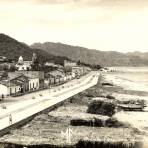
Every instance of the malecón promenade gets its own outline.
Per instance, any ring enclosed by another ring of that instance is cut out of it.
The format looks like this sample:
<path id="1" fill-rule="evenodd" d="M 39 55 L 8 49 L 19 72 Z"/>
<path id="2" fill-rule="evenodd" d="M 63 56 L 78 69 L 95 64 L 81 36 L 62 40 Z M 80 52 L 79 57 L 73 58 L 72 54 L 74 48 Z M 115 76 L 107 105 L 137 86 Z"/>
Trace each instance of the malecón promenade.
<path id="1" fill-rule="evenodd" d="M 99 74 L 98 72 L 94 71 L 84 76 L 79 79 L 75 79 L 62 85 L 50 88 L 50 89 L 40 91 L 24 95 L 24 96 L 15 97 L 9 98 L 9 102 L 7 101 L 1 105 L 5 106 L 0 109 L 0 130 L 2 134 L 4 130 L 11 130 L 11 126 L 12 127 L 18 123 L 32 116 L 36 115 L 36 114 L 64 101 L 65 100 L 95 85 L 96 85 L 98 80 Z M 14 99 L 15 101 L 12 100 Z"/>

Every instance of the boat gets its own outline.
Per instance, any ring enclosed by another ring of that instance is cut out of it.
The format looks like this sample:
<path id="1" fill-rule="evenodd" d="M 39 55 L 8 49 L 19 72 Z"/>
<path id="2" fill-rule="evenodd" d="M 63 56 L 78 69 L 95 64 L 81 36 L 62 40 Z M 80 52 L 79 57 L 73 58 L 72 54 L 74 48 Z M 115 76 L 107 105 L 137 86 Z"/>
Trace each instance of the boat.
<path id="1" fill-rule="evenodd" d="M 146 106 L 147 105 L 137 104 L 118 104 L 118 108 L 122 110 L 129 111 L 143 111 Z"/>

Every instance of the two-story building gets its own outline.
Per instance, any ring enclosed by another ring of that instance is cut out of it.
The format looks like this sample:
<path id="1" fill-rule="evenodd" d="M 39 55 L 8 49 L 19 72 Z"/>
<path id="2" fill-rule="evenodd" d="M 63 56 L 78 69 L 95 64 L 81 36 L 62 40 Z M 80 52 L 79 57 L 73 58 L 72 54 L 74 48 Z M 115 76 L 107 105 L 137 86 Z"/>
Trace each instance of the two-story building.
<path id="1" fill-rule="evenodd" d="M 78 77 L 83 75 L 83 67 L 75 66 L 76 67 L 72 67 L 72 73 L 75 73 L 75 77 Z"/>

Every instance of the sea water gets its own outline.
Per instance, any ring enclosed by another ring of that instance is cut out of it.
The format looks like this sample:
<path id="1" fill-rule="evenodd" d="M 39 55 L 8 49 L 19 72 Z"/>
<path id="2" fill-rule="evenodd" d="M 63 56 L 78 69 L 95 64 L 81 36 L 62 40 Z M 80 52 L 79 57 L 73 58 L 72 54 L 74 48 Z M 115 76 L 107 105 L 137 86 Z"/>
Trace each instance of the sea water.
<path id="1" fill-rule="evenodd" d="M 115 80 L 113 81 L 120 83 L 121 85 L 124 84 L 125 86 L 125 88 L 140 91 L 148 91 L 148 67 L 110 67 L 108 68 L 114 70 L 111 72 L 109 72 L 110 76 L 114 76 L 111 78 Z"/>

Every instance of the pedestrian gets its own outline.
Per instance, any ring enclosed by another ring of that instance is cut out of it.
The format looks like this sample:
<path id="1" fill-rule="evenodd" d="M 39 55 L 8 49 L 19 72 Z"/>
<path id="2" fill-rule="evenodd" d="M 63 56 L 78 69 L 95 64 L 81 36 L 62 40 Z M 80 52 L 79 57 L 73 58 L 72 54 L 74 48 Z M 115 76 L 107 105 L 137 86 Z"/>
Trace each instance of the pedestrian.
<path id="1" fill-rule="evenodd" d="M 4 94 L 2 94 L 2 101 L 4 98 Z"/>
<path id="2" fill-rule="evenodd" d="M 12 115 L 10 113 L 9 118 L 9 125 L 13 124 L 12 123 Z"/>

